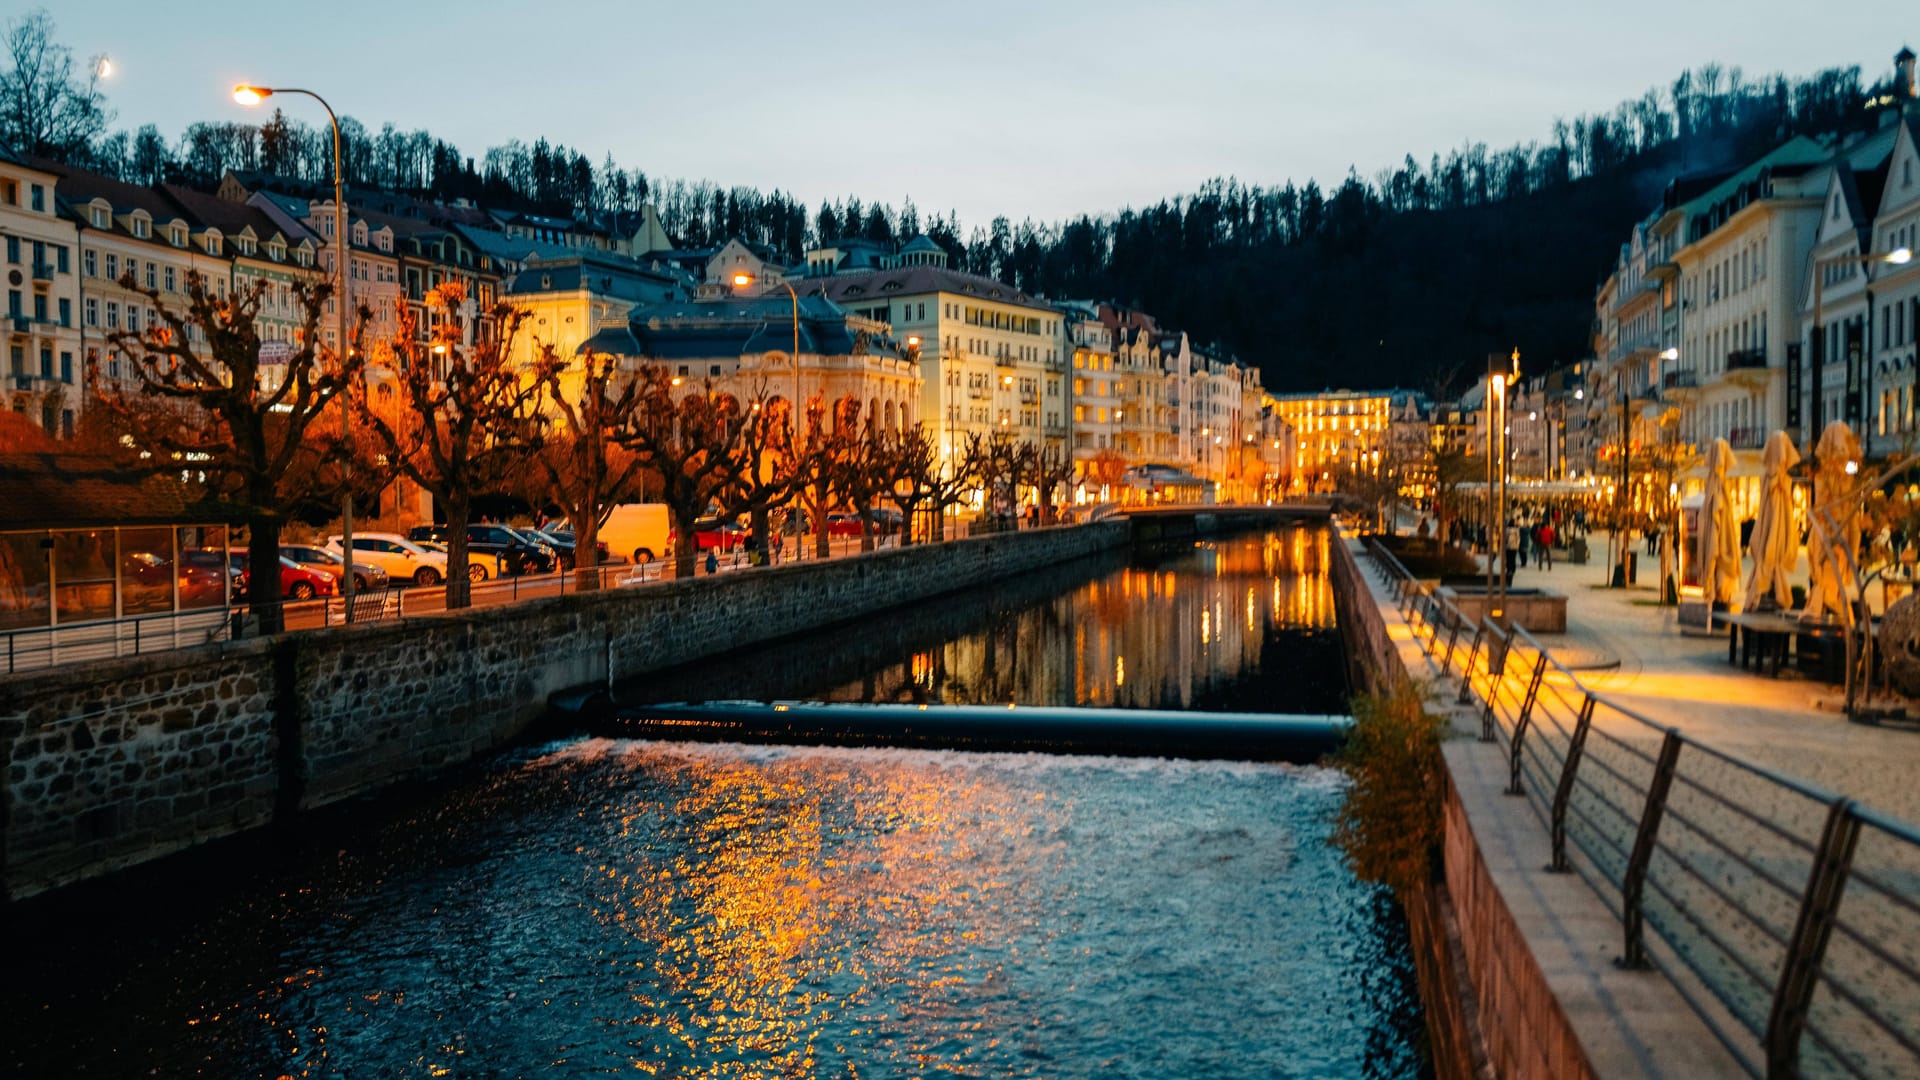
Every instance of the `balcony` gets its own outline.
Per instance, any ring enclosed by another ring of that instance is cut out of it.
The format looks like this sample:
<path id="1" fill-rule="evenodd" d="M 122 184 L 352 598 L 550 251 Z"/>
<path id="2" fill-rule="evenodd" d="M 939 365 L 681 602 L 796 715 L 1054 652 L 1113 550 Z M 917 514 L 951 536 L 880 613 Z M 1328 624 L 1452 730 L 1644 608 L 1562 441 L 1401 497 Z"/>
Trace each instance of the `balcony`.
<path id="1" fill-rule="evenodd" d="M 32 278 L 37 281 L 52 281 L 54 276 L 54 267 L 50 264 L 42 262 L 35 262 L 32 266 Z"/>
<path id="2" fill-rule="evenodd" d="M 1731 429 L 1727 437 L 1730 447 L 1737 450 L 1764 450 L 1767 434 L 1766 429 L 1754 427 L 1739 427 Z"/>
<path id="3" fill-rule="evenodd" d="M 14 313 L 10 316 L 12 332 L 16 334 L 27 334 L 31 332 L 32 321 L 28 316 L 18 313 Z"/>
<path id="4" fill-rule="evenodd" d="M 1682 391 L 1695 391 L 1699 389 L 1699 384 L 1695 370 L 1682 370 L 1668 371 L 1662 376 L 1661 388 L 1665 391 L 1673 392 Z"/>
<path id="5" fill-rule="evenodd" d="M 1729 352 L 1726 358 L 1726 369 L 1730 371 L 1745 369 L 1763 369 L 1768 366 L 1766 350 L 1762 347 Z"/>

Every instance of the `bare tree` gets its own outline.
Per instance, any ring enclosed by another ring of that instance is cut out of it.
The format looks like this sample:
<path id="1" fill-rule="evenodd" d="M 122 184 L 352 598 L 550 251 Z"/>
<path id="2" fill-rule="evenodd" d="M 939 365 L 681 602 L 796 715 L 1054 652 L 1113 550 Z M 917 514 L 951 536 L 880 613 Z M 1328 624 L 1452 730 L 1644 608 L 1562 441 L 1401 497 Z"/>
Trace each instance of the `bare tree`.
<path id="1" fill-rule="evenodd" d="M 71 51 L 54 40 L 55 24 L 45 9 L 37 9 L 8 24 L 5 46 L 9 68 L 0 74 L 0 143 L 24 152 L 69 161 L 86 160 L 93 141 L 105 130 L 113 115 L 99 89 L 100 63 L 97 59 L 84 79 L 75 75 Z"/>
<path id="2" fill-rule="evenodd" d="M 798 477 L 793 442 L 793 430 L 786 401 L 773 401 L 763 386 L 754 390 L 733 467 L 717 497 L 726 514 L 749 516 L 751 531 L 751 545 L 757 559 L 769 554 L 771 510 L 790 500 Z"/>
<path id="3" fill-rule="evenodd" d="M 385 449 L 392 467 L 431 494 L 445 515 L 447 556 L 446 607 L 453 609 L 468 607 L 471 599 L 467 533 L 474 496 L 501 487 L 542 444 L 538 408 L 552 353 L 544 353 L 532 372 L 523 373 L 507 362 L 521 315 L 502 304 L 485 315 L 501 324 L 501 334 L 475 345 L 462 344 L 464 289 L 449 282 L 429 291 L 426 305 L 435 311 L 435 326 L 428 341 L 419 340 L 416 316 L 400 301 L 399 329 L 391 344 L 396 388 L 405 407 L 394 413 L 371 407 L 363 394 L 356 402 L 358 418 Z"/>
<path id="4" fill-rule="evenodd" d="M 813 530 L 816 554 L 823 559 L 830 554 L 830 535 L 827 518 L 845 500 L 845 484 L 848 476 L 847 459 L 858 450 L 859 402 L 850 397 L 834 402 L 831 408 L 816 395 L 807 403 L 803 437 L 795 455 L 798 468 L 794 488 L 795 501 L 804 512 Z"/>
<path id="5" fill-rule="evenodd" d="M 112 415 L 140 459 L 133 467 L 203 476 L 209 496 L 248 528 L 250 576 L 247 593 L 266 633 L 280 630 L 279 533 L 291 508 L 327 493 L 330 473 L 324 466 L 341 451 L 333 440 L 322 437 L 337 398 L 354 373 L 316 351 L 318 323 L 331 291 L 330 285 L 295 282 L 292 290 L 303 321 L 295 351 L 283 361 L 263 363 L 256 317 L 270 286 L 264 280 L 236 292 L 215 294 L 198 270 L 186 275 L 187 307 L 180 311 L 127 274 L 119 284 L 146 296 L 159 318 L 139 331 L 115 331 L 108 339 L 125 354 L 131 374 L 127 379 L 104 379 L 95 360 L 88 368 L 88 382 L 96 404 Z"/>
<path id="6" fill-rule="evenodd" d="M 739 448 L 750 414 L 730 395 L 716 392 L 711 382 L 676 399 L 681 380 L 661 365 L 649 363 L 636 374 L 640 403 L 628 424 L 614 434 L 617 441 L 640 456 L 644 468 L 659 479 L 662 500 L 674 522 L 675 575 L 690 576 L 694 573 L 697 542 L 694 525 L 736 473 Z"/>
<path id="7" fill-rule="evenodd" d="M 1026 473 L 1028 481 L 1034 490 L 1036 503 L 1040 511 L 1040 521 L 1044 524 L 1054 524 L 1056 519 L 1054 500 L 1057 493 L 1074 479 L 1077 472 L 1070 450 L 1037 447 L 1026 444 Z"/>
<path id="8" fill-rule="evenodd" d="M 532 458 L 545 481 L 545 492 L 562 511 L 575 532 L 575 569 L 582 588 L 598 587 L 598 529 L 617 504 L 630 496 L 643 463 L 640 456 L 610 441 L 609 433 L 626 429 L 643 403 L 640 379 L 621 371 L 617 356 L 588 352 L 579 357 L 578 393 L 569 396 L 564 385 L 567 367 L 548 346 L 542 346 L 539 373 L 546 383 L 545 397 L 549 413 L 560 418 L 557 432 L 551 424 L 543 446 Z"/>

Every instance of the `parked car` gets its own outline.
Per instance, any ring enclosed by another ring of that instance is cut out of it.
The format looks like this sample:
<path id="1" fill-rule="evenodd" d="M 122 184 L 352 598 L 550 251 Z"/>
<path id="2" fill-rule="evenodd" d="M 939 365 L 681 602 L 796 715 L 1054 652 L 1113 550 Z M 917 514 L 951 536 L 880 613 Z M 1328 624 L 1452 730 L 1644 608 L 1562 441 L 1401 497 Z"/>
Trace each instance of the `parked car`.
<path id="1" fill-rule="evenodd" d="M 700 518 L 694 524 L 696 549 L 700 551 L 714 550 L 729 552 L 746 545 L 750 537 L 750 529 L 736 521 L 725 521 L 713 518 Z M 668 539 L 670 546 L 677 534 L 670 531 Z"/>
<path id="2" fill-rule="evenodd" d="M 336 590 L 336 580 L 331 573 L 308 569 L 284 555 L 278 558 L 280 573 L 280 596 L 290 600 L 307 600 L 319 596 L 333 596 Z M 243 553 L 234 553 L 241 566 L 236 583 L 237 590 L 244 592 L 249 582 L 248 556 Z"/>
<path id="3" fill-rule="evenodd" d="M 828 535 L 833 536 L 861 536 L 864 530 L 862 519 L 858 514 L 847 512 L 836 512 L 827 515 Z"/>
<path id="4" fill-rule="evenodd" d="M 347 571 L 345 562 L 338 553 L 317 546 L 293 544 L 282 544 L 280 551 L 281 555 L 310 570 L 326 573 L 334 577 L 337 583 L 342 582 Z M 354 584 L 356 592 L 384 589 L 389 586 L 389 574 L 383 569 L 365 562 L 356 561 L 353 566 Z"/>
<path id="5" fill-rule="evenodd" d="M 394 581 L 408 581 L 421 586 L 437 585 L 445 580 L 447 563 L 445 556 L 425 550 L 397 533 L 356 533 L 354 537 L 354 562 L 375 565 L 386 571 Z M 328 537 L 327 548 L 336 553 L 342 552 L 341 538 L 338 534 Z"/>
<path id="6" fill-rule="evenodd" d="M 468 573 L 471 580 L 485 580 L 490 571 L 516 575 L 552 571 L 559 561 L 552 548 L 507 526 L 492 524 L 469 524 L 467 530 L 469 560 Z M 446 525 L 417 526 L 408 533 L 409 540 L 446 542 Z"/>
<path id="7" fill-rule="evenodd" d="M 570 551 L 577 550 L 577 539 L 570 525 L 553 527 L 538 530 L 542 535 L 555 542 L 557 548 L 563 545 L 565 549 Z M 603 565 L 609 562 L 611 551 L 604 538 L 596 540 L 597 564 Z"/>

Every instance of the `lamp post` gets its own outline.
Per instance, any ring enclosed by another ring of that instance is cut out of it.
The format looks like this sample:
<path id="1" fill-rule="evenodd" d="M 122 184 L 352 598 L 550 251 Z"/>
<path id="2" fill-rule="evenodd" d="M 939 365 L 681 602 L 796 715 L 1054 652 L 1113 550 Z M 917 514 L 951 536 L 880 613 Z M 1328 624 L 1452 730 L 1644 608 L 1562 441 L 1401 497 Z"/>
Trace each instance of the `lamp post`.
<path id="1" fill-rule="evenodd" d="M 1810 372 L 1808 382 L 1814 408 L 1809 411 L 1817 414 L 1821 399 L 1819 380 L 1826 362 L 1826 345 L 1823 321 L 1823 301 L 1824 269 L 1838 265 L 1904 265 L 1912 260 L 1913 253 L 1910 248 L 1903 247 L 1877 255 L 1842 254 L 1815 259 L 1813 266 L 1814 304 L 1814 315 L 1811 338 L 1815 348 L 1809 351 Z M 1810 436 L 1816 437 L 1822 419 L 1817 415 L 1809 415 Z M 1867 324 L 1869 334 L 1872 326 L 1870 297 Z M 1817 358 L 1811 354 L 1818 352 Z"/>
<path id="2" fill-rule="evenodd" d="M 789 408 L 790 432 L 794 453 L 798 448 L 798 432 L 797 411 L 801 404 L 798 305 L 797 293 L 790 284 L 783 280 L 779 283 L 789 292 L 792 305 L 792 343 L 791 360 L 793 367 L 793 383 L 794 399 Z M 750 274 L 741 272 L 733 275 L 732 282 L 736 288 L 743 288 L 752 284 L 756 278 Z"/>
<path id="3" fill-rule="evenodd" d="M 236 102 L 251 107 L 259 105 L 265 98 L 274 94 L 297 94 L 309 97 L 319 103 L 329 116 L 333 139 L 333 172 L 336 261 L 339 283 L 335 300 L 337 317 L 336 360 L 343 374 L 348 370 L 348 322 L 350 247 L 344 198 L 344 169 L 339 121 L 329 102 L 313 91 L 296 88 L 269 88 L 243 84 L 234 87 L 233 96 Z M 352 621 L 354 616 L 355 576 L 353 572 L 353 474 L 351 424 L 351 394 L 349 390 L 349 402 L 341 411 L 342 435 L 348 451 L 346 466 L 346 485 L 342 500 L 342 548 L 347 568 L 340 583 L 346 620 Z"/>

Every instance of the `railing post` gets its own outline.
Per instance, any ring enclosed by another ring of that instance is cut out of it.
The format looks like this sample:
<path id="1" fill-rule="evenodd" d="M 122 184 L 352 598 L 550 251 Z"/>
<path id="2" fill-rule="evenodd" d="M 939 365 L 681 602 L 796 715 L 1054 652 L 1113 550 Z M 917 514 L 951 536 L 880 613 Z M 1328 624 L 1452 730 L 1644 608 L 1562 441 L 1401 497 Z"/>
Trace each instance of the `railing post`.
<path id="1" fill-rule="evenodd" d="M 1594 696 L 1589 692 L 1584 699 L 1575 728 L 1572 733 L 1551 810 L 1551 862 L 1548 868 L 1551 872 L 1566 873 L 1569 867 L 1566 856 L 1566 818 L 1571 796 L 1596 704 Z"/>
<path id="2" fill-rule="evenodd" d="M 1532 712 L 1547 664 L 1547 654 L 1543 651 L 1538 654 L 1516 721 L 1510 752 L 1510 782 L 1506 793 L 1514 797 L 1524 794 L 1521 782 L 1523 758 L 1522 751 Z"/>
<path id="3" fill-rule="evenodd" d="M 1450 626 L 1447 647 L 1442 659 L 1439 677 L 1444 678 L 1449 676 L 1452 657 L 1457 644 L 1459 632 L 1459 619 L 1451 616 L 1448 620 Z"/>
<path id="4" fill-rule="evenodd" d="M 1494 629 L 1494 633 L 1489 646 L 1489 657 L 1487 671 L 1489 685 L 1485 698 L 1481 721 L 1481 742 L 1491 742 L 1495 739 L 1494 728 L 1495 705 L 1504 676 L 1511 645 L 1510 638 L 1503 638 L 1494 627 L 1483 621 L 1483 629 Z"/>
<path id="5" fill-rule="evenodd" d="M 1823 959 L 1846 884 L 1861 827 L 1852 799 L 1842 798 L 1832 804 L 1818 849 L 1815 853 L 1807 885 L 1776 988 L 1765 1039 L 1767 1062 L 1766 1074 L 1770 1079 L 1800 1076 L 1800 1046 Z"/>
<path id="6" fill-rule="evenodd" d="M 1484 626 L 1476 626 L 1476 631 L 1460 676 L 1461 680 L 1456 704 L 1463 706 L 1471 704 L 1472 698 L 1472 684 L 1473 660 L 1480 652 L 1485 639 Z"/>
<path id="7" fill-rule="evenodd" d="M 1665 734 L 1648 788 L 1642 815 L 1622 882 L 1624 949 L 1619 966 L 1629 968 L 1644 968 L 1648 966 L 1644 946 L 1644 884 L 1683 742 L 1677 731 L 1669 728 Z"/>

